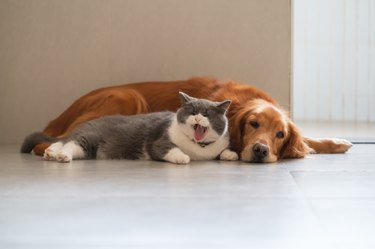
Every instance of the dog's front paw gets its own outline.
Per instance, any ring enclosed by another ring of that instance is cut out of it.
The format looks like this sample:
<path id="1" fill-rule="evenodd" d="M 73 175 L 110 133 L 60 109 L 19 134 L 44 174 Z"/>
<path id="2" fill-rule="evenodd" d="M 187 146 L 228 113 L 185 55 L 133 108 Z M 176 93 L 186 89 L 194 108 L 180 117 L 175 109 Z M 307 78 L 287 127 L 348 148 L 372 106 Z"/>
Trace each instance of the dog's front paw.
<path id="1" fill-rule="evenodd" d="M 345 139 L 343 139 L 333 138 L 332 140 L 335 145 L 335 153 L 344 153 L 350 149 L 353 145 L 351 142 Z"/>
<path id="2" fill-rule="evenodd" d="M 239 159 L 238 154 L 235 152 L 228 149 L 224 150 L 220 155 L 220 160 L 231 161 L 235 161 Z"/>

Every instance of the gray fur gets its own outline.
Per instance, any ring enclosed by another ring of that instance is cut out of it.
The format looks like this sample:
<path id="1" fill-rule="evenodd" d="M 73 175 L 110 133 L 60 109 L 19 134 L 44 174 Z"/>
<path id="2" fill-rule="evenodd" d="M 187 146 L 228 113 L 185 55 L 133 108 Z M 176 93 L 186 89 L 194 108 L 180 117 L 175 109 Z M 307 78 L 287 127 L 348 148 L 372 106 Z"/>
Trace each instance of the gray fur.
<path id="1" fill-rule="evenodd" d="M 165 135 L 167 129 L 172 121 L 174 114 L 170 112 L 155 113 L 130 116 L 123 116 L 119 115 L 113 116 L 109 116 L 90 121 L 79 126 L 69 137 L 65 139 L 64 143 L 73 140 L 77 142 L 84 150 L 87 158 L 96 158 L 98 154 L 109 159 L 139 159 L 143 157 L 145 148 L 152 159 L 160 161 L 162 157 L 152 151 L 154 144 L 166 144 L 166 149 L 161 152 L 166 153 L 174 144 L 167 145 Z"/>
<path id="2" fill-rule="evenodd" d="M 20 150 L 21 153 L 30 153 L 37 144 L 44 142 L 56 142 L 58 139 L 50 137 L 40 132 L 36 132 L 31 134 L 25 138 Z"/>

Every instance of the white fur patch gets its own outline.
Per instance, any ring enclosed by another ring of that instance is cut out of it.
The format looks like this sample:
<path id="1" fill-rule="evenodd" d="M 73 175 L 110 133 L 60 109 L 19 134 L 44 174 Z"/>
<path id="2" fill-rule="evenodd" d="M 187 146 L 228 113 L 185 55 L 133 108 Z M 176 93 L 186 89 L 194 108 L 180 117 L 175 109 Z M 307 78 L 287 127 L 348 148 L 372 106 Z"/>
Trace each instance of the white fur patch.
<path id="1" fill-rule="evenodd" d="M 58 152 L 56 157 L 57 161 L 62 162 L 69 162 L 74 159 L 84 158 L 85 156 L 85 154 L 81 146 L 79 146 L 75 141 L 71 141 L 67 143 L 66 143 L 59 152 Z"/>
<path id="2" fill-rule="evenodd" d="M 74 141 L 70 141 L 69 143 L 63 144 L 62 142 L 58 142 L 53 144 L 47 148 L 44 154 L 44 158 L 47 160 L 56 160 L 60 162 L 69 162 L 74 159 L 84 158 L 85 154 L 81 146 L 77 145 Z"/>
<path id="3" fill-rule="evenodd" d="M 220 160 L 231 161 L 235 161 L 239 159 L 237 158 L 239 158 L 237 153 L 228 149 L 225 149 L 220 155 Z"/>
<path id="4" fill-rule="evenodd" d="M 59 162 L 67 163 L 71 161 L 72 161 L 73 157 L 72 159 L 72 155 L 65 152 L 58 152 L 56 156 L 56 160 Z"/>
<path id="5" fill-rule="evenodd" d="M 63 143 L 61 142 L 57 142 L 52 144 L 45 150 L 45 151 L 43 156 L 45 160 L 56 160 L 56 156 L 58 151 L 63 147 Z"/>
<path id="6" fill-rule="evenodd" d="M 180 164 L 188 164 L 190 161 L 190 157 L 182 152 L 179 148 L 173 148 L 165 155 L 163 159 L 166 161 L 173 163 Z"/>

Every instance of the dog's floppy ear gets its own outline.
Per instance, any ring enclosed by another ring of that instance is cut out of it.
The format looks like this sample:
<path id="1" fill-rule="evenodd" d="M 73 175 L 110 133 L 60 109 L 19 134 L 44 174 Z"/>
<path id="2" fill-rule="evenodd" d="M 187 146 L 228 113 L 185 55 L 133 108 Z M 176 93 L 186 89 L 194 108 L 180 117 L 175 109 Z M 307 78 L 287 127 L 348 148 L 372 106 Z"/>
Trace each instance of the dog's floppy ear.
<path id="1" fill-rule="evenodd" d="M 280 152 L 280 158 L 302 158 L 306 156 L 311 150 L 306 144 L 304 141 L 302 136 L 297 128 L 293 122 L 289 121 L 288 123 L 289 135 Z"/>
<path id="2" fill-rule="evenodd" d="M 246 117 L 247 117 L 250 110 L 243 108 L 234 108 L 229 110 L 233 113 L 232 114 L 228 116 L 230 117 L 229 121 L 230 125 L 229 124 L 230 130 L 229 129 L 230 134 L 230 137 L 231 141 L 232 149 L 237 152 L 240 153 L 243 145 L 243 136 L 246 123 Z"/>

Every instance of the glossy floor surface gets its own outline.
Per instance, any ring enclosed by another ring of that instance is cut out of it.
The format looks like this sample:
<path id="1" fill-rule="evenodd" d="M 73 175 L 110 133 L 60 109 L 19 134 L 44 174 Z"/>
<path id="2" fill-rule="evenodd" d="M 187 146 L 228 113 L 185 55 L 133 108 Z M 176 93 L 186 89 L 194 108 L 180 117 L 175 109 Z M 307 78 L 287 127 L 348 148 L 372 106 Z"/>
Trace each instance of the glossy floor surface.
<path id="1" fill-rule="evenodd" d="M 278 248 L 375 248 L 375 145 L 355 145 L 347 154 L 333 155 L 313 155 L 306 159 L 281 161 L 275 164 L 248 164 L 236 162 L 194 162 L 187 166 L 177 166 L 172 164 L 146 161 L 78 161 L 68 164 L 44 161 L 36 156 L 18 154 L 18 146 L 0 146 L 0 248 L 212 248 Z"/>

